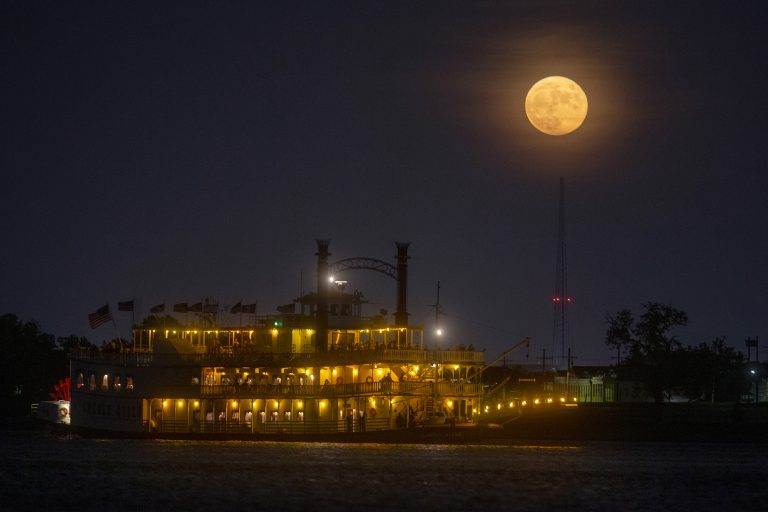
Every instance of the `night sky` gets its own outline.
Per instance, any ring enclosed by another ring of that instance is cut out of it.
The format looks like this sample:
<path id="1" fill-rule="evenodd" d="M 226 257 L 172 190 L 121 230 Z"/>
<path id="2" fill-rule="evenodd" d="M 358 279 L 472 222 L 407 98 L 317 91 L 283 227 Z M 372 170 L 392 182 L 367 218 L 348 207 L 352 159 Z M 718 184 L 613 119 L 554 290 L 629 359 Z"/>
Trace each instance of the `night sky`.
<path id="1" fill-rule="evenodd" d="M 411 241 L 409 309 L 413 323 L 434 327 L 435 282 L 440 281 L 446 345 L 464 343 L 487 349 L 487 360 L 526 336 L 532 337 L 531 362 L 552 345 L 559 178 L 565 178 L 571 327 L 576 364 L 609 364 L 612 355 L 604 345 L 605 314 L 657 300 L 687 311 L 690 325 L 677 331 L 683 344 L 697 344 L 721 335 L 742 351 L 747 335 L 768 340 L 768 200 L 766 141 L 768 130 L 768 14 L 762 2 L 277 2 L 273 8 L 256 2 L 52 2 L 2 1 L 0 15 L 1 66 L 0 310 L 38 321 L 45 332 L 84 335 L 97 344 L 116 335 L 110 324 L 91 332 L 86 316 L 109 300 L 123 336 L 127 336 L 131 314 L 116 312 L 117 301 L 136 298 L 139 318 L 153 305 L 215 298 L 223 305 L 256 301 L 261 315 L 315 287 L 315 238 L 331 238 L 331 261 L 358 255 L 394 261 L 395 241 Z M 589 115 L 581 128 L 568 136 L 550 137 L 535 130 L 525 117 L 524 97 L 531 84 L 548 75 L 564 75 L 578 82 L 589 97 Z M 343 276 L 372 303 L 365 313 L 395 309 L 395 281 L 376 273 L 352 272 Z"/>

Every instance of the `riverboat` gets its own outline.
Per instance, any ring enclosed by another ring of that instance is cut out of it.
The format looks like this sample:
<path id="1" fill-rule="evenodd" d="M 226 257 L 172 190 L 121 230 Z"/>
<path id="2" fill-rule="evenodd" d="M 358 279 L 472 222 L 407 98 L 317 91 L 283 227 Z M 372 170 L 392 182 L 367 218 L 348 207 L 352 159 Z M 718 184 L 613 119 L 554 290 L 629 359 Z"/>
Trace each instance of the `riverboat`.
<path id="1" fill-rule="evenodd" d="M 216 315 L 204 311 L 196 316 L 196 322 L 179 327 L 155 325 L 134 326 L 132 343 L 114 350 L 79 350 L 71 353 L 71 425 L 75 432 L 178 437 L 232 436 L 241 437 L 341 434 L 357 434 L 433 426 L 473 425 L 479 410 L 482 393 L 480 378 L 484 363 L 483 351 L 441 348 L 427 342 L 423 327 L 408 324 L 407 304 L 408 243 L 398 243 L 396 264 L 370 258 L 350 258 L 330 264 L 327 240 L 317 240 L 317 291 L 302 295 L 273 315 L 248 315 L 245 324 L 221 326 Z M 343 271 L 361 269 L 382 272 L 397 281 L 397 309 L 391 322 L 384 311 L 364 317 L 362 293 L 348 293 L 330 277 Z"/>

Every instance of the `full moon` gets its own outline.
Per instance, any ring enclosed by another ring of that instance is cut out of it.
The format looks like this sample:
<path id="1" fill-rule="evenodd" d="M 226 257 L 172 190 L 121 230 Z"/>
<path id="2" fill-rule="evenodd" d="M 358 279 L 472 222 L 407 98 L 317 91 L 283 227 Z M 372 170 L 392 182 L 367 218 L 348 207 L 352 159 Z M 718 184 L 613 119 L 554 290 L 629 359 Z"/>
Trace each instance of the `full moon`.
<path id="1" fill-rule="evenodd" d="M 580 127 L 587 115 L 588 104 L 586 95 L 580 86 L 574 81 L 562 76 L 550 76 L 540 80 L 531 87 L 526 97 L 525 104 L 526 115 L 533 126 L 540 131 L 546 134 L 556 136 L 564 135 L 572 132 Z"/>

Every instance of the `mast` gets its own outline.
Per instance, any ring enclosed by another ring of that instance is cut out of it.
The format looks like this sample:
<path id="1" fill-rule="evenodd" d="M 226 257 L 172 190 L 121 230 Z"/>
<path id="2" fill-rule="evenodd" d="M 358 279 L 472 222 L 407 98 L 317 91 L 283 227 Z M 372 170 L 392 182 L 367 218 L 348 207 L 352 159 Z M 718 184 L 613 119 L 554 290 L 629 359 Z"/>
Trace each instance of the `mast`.
<path id="1" fill-rule="evenodd" d="M 442 336 L 442 330 L 440 326 L 439 315 L 441 314 L 440 305 L 440 287 L 441 289 L 440 281 L 437 281 L 436 286 L 436 292 L 435 315 L 435 350 L 437 351 L 439 348 L 439 344 L 438 344 L 440 336 Z"/>
<path id="2" fill-rule="evenodd" d="M 569 327 L 568 310 L 572 300 L 568 293 L 567 278 L 567 250 L 565 218 L 564 179 L 560 177 L 559 188 L 559 220 L 557 254 L 555 292 L 553 298 L 554 307 L 553 336 L 553 363 L 557 354 L 560 364 L 567 364 L 566 353 L 570 348 L 569 339 Z"/>

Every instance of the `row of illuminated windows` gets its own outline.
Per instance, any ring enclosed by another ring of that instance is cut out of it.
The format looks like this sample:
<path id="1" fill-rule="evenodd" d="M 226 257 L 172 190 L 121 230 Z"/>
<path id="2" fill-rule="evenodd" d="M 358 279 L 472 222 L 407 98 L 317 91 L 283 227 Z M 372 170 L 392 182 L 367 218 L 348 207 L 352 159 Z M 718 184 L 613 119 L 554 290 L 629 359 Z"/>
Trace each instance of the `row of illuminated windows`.
<path id="1" fill-rule="evenodd" d="M 98 378 L 95 372 L 90 372 L 86 383 L 85 375 L 84 371 L 79 370 L 77 374 L 76 385 L 77 389 L 86 389 L 90 391 L 96 391 L 98 387 L 102 391 L 107 392 L 111 390 L 118 392 L 122 391 L 123 383 L 121 376 L 119 375 L 110 376 L 109 374 L 104 374 Z M 132 376 L 125 376 L 125 391 L 130 392 L 134 390 L 134 381 Z"/>
<path id="2" fill-rule="evenodd" d="M 112 416 L 112 410 L 113 408 L 111 404 L 96 403 L 90 402 L 86 402 L 84 406 L 86 414 L 90 415 L 105 416 Z M 119 418 L 134 418 L 138 417 L 138 408 L 134 405 L 117 405 L 114 407 L 115 411 L 115 416 Z"/>

